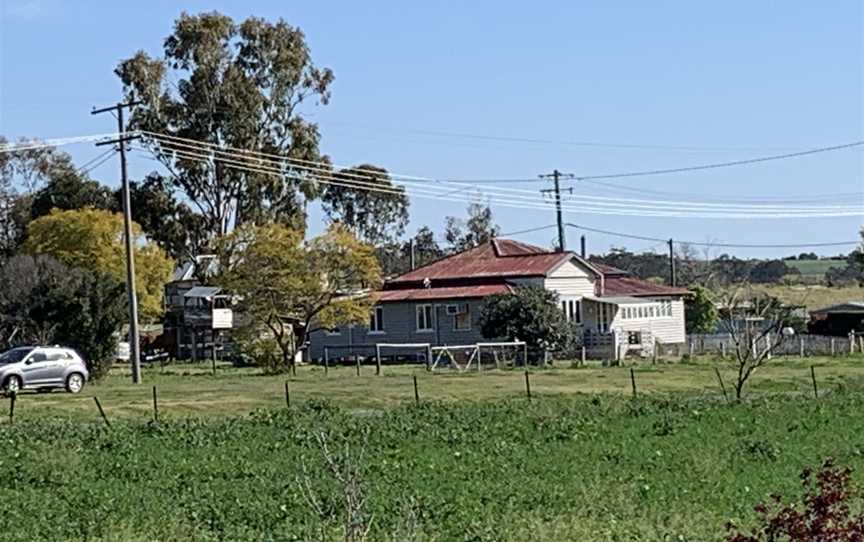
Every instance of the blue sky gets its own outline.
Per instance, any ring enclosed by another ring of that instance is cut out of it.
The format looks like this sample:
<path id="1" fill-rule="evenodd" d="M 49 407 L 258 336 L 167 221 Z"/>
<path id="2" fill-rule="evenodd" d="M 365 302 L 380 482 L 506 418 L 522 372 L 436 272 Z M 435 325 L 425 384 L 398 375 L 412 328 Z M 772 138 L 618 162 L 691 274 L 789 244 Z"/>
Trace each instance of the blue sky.
<path id="1" fill-rule="evenodd" d="M 864 139 L 864 10 L 860 1 L 806 2 L 802 1 L 498 2 L 283 2 L 62 2 L 58 0 L 2 0 L 0 31 L 0 135 L 61 137 L 112 131 L 113 118 L 89 115 L 90 108 L 116 102 L 122 90 L 112 68 L 140 48 L 157 55 L 178 13 L 219 10 L 239 20 L 250 15 L 283 19 L 305 31 L 316 63 L 335 70 L 332 104 L 306 110 L 321 126 L 322 148 L 338 164 L 375 163 L 399 174 L 460 179 L 533 178 L 554 168 L 582 175 L 682 166 L 752 157 Z M 619 186 L 693 195 L 723 195 L 728 198 L 789 197 L 858 192 L 864 188 L 864 152 L 861 148 L 753 166 L 615 181 Z M 568 211 L 567 220 L 598 228 L 650 236 L 717 242 L 776 243 L 855 240 L 862 217 L 801 220 L 715 220 L 599 216 Z M 412 204 L 410 233 L 425 223 L 440 232 L 446 215 L 464 215 L 464 204 L 416 199 Z M 554 223 L 554 212 L 497 206 L 492 198 L 493 210 L 505 233 Z M 593 233 L 587 235 L 592 253 L 620 245 L 637 250 L 662 247 L 656 243 L 621 239 Z M 704 150 L 628 149 L 572 145 L 571 141 L 699 147 Z M 117 164 L 111 160 L 92 174 L 107 184 L 117 184 Z M 80 164 L 101 152 L 86 144 L 66 148 Z M 594 195 L 623 194 L 582 183 L 566 183 L 579 193 Z M 551 229 L 518 237 L 548 246 L 556 233 Z M 781 255 L 789 250 L 730 250 L 742 256 Z M 543 143 L 463 137 L 459 134 L 547 140 Z M 144 175 L 153 164 L 133 157 L 131 171 Z M 312 231 L 320 230 L 321 214 L 314 210 L 309 218 Z M 539 191 L 541 182 L 505 186 Z M 571 247 L 577 244 L 579 232 L 569 231 Z"/>

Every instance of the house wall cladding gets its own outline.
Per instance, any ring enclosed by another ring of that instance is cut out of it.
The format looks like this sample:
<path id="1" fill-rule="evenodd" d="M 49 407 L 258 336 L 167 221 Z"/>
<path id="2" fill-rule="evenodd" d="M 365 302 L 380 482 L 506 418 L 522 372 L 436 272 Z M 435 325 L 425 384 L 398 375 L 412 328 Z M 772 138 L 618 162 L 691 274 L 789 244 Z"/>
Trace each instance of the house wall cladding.
<path id="1" fill-rule="evenodd" d="M 550 273 L 548 277 L 541 283 L 546 289 L 557 292 L 562 297 L 591 296 L 595 295 L 594 277 L 588 274 L 582 269 L 571 262 L 566 262 L 557 269 Z"/>
<path id="2" fill-rule="evenodd" d="M 308 355 L 311 360 L 322 360 L 324 356 L 324 348 L 328 348 L 328 356 L 335 359 L 356 354 L 362 357 L 370 357 L 375 355 L 375 344 L 380 343 L 428 343 L 435 346 L 476 344 L 484 341 L 479 328 L 479 317 L 482 301 L 475 299 L 453 299 L 422 302 L 383 303 L 383 332 L 372 332 L 365 326 L 343 327 L 338 334 L 316 331 L 311 335 Z M 446 314 L 446 306 L 465 303 L 468 307 L 471 321 L 471 330 L 454 330 L 456 316 Z M 417 331 L 417 305 L 432 305 L 434 318 L 433 331 Z M 396 349 L 389 348 L 382 351 L 382 355 L 409 355 L 422 352 L 416 348 Z"/>
<path id="3" fill-rule="evenodd" d="M 648 334 L 659 342 L 665 344 L 680 344 L 686 341 L 684 321 L 684 302 L 680 299 L 673 299 L 671 302 L 672 316 L 668 317 L 629 321 L 622 319 L 620 308 L 617 313 L 609 328 L 623 334 L 629 331 L 637 331 Z M 669 298 L 657 298 L 658 302 Z"/>

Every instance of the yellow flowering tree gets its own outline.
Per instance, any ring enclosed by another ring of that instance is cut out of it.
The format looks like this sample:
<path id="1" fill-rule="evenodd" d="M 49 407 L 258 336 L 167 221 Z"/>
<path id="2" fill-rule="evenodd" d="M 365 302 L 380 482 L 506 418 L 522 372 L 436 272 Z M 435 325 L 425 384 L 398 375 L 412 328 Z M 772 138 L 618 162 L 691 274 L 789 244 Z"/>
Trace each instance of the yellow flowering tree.
<path id="1" fill-rule="evenodd" d="M 100 209 L 84 208 L 75 210 L 56 210 L 31 222 L 28 227 L 28 236 L 24 246 L 24 252 L 34 255 L 48 255 L 71 267 L 103 273 L 125 282 L 125 252 L 123 240 L 123 215 Z M 143 236 L 140 226 L 133 223 L 134 251 L 136 270 L 136 286 L 139 303 L 140 318 L 144 323 L 158 320 L 163 314 L 164 285 L 169 281 L 175 264 L 155 243 L 150 242 Z"/>
<path id="2" fill-rule="evenodd" d="M 223 273 L 219 280 L 220 285 L 239 299 L 244 319 L 253 328 L 266 327 L 272 334 L 282 353 L 282 369 L 293 367 L 294 355 L 313 330 L 367 321 L 373 300 L 367 293 L 380 285 L 381 275 L 373 247 L 360 241 L 345 227 L 335 224 L 319 236 L 304 243 L 302 232 L 278 223 L 260 226 L 249 225 L 240 228 L 221 240 L 220 248 L 223 264 Z"/>

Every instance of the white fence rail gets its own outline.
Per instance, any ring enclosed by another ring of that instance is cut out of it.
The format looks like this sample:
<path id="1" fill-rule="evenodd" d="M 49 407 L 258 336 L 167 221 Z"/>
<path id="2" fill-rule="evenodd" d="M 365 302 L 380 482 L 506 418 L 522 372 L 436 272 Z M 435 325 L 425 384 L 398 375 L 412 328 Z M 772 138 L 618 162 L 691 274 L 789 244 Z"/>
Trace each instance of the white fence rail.
<path id="1" fill-rule="evenodd" d="M 837 356 L 864 352 L 864 336 L 851 334 L 847 337 L 838 337 L 808 334 L 801 334 L 787 337 L 771 350 L 773 355 L 806 357 L 811 356 Z M 735 345 L 732 337 L 728 334 L 714 334 L 710 335 L 687 335 L 686 352 L 692 355 L 725 355 L 734 351 Z M 757 343 L 757 347 L 764 346 Z"/>

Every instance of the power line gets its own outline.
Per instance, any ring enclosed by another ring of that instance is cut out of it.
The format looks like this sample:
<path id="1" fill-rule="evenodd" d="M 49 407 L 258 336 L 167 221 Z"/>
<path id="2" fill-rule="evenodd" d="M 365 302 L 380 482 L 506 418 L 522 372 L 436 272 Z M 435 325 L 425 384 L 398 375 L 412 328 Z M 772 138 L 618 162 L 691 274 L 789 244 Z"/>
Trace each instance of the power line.
<path id="1" fill-rule="evenodd" d="M 663 209 L 649 213 L 643 211 L 642 216 L 682 216 L 678 212 L 670 214 L 671 211 L 714 211 L 709 215 L 698 215 L 708 217 L 716 217 L 725 210 L 714 204 L 692 204 L 688 207 L 686 202 L 659 202 L 655 200 L 627 200 L 634 202 L 641 202 L 649 205 L 639 205 L 631 203 L 621 203 L 621 199 L 584 196 L 570 198 L 575 201 L 580 197 L 588 199 L 580 202 L 582 211 L 589 205 L 606 209 L 624 209 L 631 210 L 640 209 L 655 210 L 657 205 L 674 205 L 675 209 L 671 210 Z M 793 209 L 788 213 L 779 215 L 775 212 L 786 208 L 760 206 L 741 207 L 733 210 L 737 218 L 765 216 L 772 217 L 769 213 L 774 213 L 774 218 L 794 216 L 810 216 L 814 213 L 823 213 L 819 216 L 837 216 L 858 215 L 861 211 L 857 208 L 809 208 Z M 198 153 L 171 147 L 167 149 L 177 157 L 184 159 L 191 159 L 207 161 L 216 159 L 221 162 L 238 164 L 242 166 L 249 166 L 249 157 L 244 153 L 239 154 L 239 159 L 231 160 L 238 157 L 237 153 L 215 149 L 201 150 L 197 147 L 181 143 L 181 147 L 199 149 Z M 343 170 L 337 173 L 341 180 L 346 177 L 375 181 L 371 184 L 361 182 L 357 187 L 380 188 L 380 179 L 373 177 Z M 332 169 L 289 164 L 290 169 L 303 172 L 309 172 L 330 176 L 335 173 Z M 269 173 L 288 174 L 283 168 L 285 160 L 255 159 L 259 162 L 264 162 L 272 167 L 279 166 Z M 529 193 L 532 197 L 507 195 L 508 198 L 546 205 L 545 201 L 537 201 L 535 193 L 531 191 L 521 191 Z M 436 190 L 427 183 L 422 183 L 425 188 Z M 754 214 L 742 215 L 742 211 L 753 211 Z M 412 182 L 405 181 L 404 185 L 411 188 Z M 613 203 L 596 202 L 592 200 L 602 200 Z M 209 152 L 225 156 L 215 156 Z M 501 195 L 492 192 L 497 198 Z M 691 213 L 686 216 L 698 216 Z M 199 154 L 206 151 L 209 154 Z"/>
<path id="2" fill-rule="evenodd" d="M 65 138 L 60 138 L 41 140 L 33 140 L 10 143 L 0 144 L 0 153 L 5 153 L 25 151 L 51 147 L 55 147 L 73 144 L 91 142 L 117 137 L 118 133 L 109 133 L 107 134 L 98 134 Z"/>
<path id="3" fill-rule="evenodd" d="M 117 151 L 114 149 L 108 149 L 87 162 L 76 171 L 80 175 L 85 175 L 97 168 L 111 158 Z"/>
<path id="4" fill-rule="evenodd" d="M 623 178 L 642 176 L 666 174 L 713 169 L 737 166 L 793 158 L 820 153 L 835 151 L 864 145 L 864 141 L 856 141 L 850 143 L 795 152 L 791 153 L 718 163 L 694 166 L 630 172 L 611 174 L 583 176 L 577 176 L 577 180 L 589 180 Z"/>
<path id="5" fill-rule="evenodd" d="M 301 173 L 318 182 L 351 188 L 393 194 L 404 194 L 404 188 L 411 188 L 413 196 L 425 192 L 427 197 L 440 196 L 443 188 L 424 185 L 417 187 L 417 183 L 394 186 L 381 184 L 379 178 L 340 171 L 335 173 L 337 180 L 333 180 L 334 171 L 290 164 L 287 171 L 284 163 L 273 160 L 258 160 L 259 164 L 250 164 L 246 155 L 240 155 L 240 159 L 232 158 L 238 155 L 225 151 L 217 151 L 225 156 L 215 156 L 187 150 L 170 149 L 176 158 L 197 161 L 210 164 L 215 160 L 233 168 L 268 174 L 285 175 Z M 817 216 L 803 212 L 781 214 L 760 212 L 750 214 L 737 210 L 733 213 L 725 212 L 721 209 L 699 214 L 692 212 L 685 214 L 665 209 L 658 210 L 646 205 L 632 206 L 609 203 L 583 202 L 580 207 L 571 209 L 597 214 L 631 216 L 682 217 L 725 218 L 767 218 L 804 217 Z M 548 209 L 548 202 L 522 196 L 510 196 L 506 199 L 496 196 L 496 203 L 500 205 L 523 208 Z M 850 212 L 840 213 L 834 210 L 827 216 L 847 216 Z M 856 216 L 860 213 L 856 208 L 852 213 Z M 367 180 L 354 180 L 350 178 L 369 179 Z M 264 162 L 270 165 L 263 165 L 259 162 Z"/>
<path id="6" fill-rule="evenodd" d="M 688 245 L 712 247 L 735 248 L 796 248 L 829 247 L 858 245 L 859 241 L 826 242 L 814 243 L 778 244 L 752 244 L 730 243 L 715 243 L 677 240 L 673 243 L 680 245 Z M 668 239 L 611 231 L 576 224 L 568 223 L 567 226 L 581 230 L 613 236 L 648 241 L 652 241 L 665 243 L 669 241 Z"/>
<path id="7" fill-rule="evenodd" d="M 817 200 L 845 200 L 851 198 L 864 198 L 864 192 L 848 192 L 846 193 L 820 194 L 804 195 L 794 197 L 758 196 L 750 196 L 740 201 L 753 202 L 790 203 L 808 203 Z M 639 188 L 592 180 L 586 180 L 582 182 L 619 191 L 630 192 L 640 194 L 658 195 L 670 197 L 698 197 L 714 199 L 722 201 L 725 196 L 714 194 L 703 194 L 693 193 L 664 191 Z M 724 200 L 728 202 L 733 200 Z"/>
<path id="8" fill-rule="evenodd" d="M 585 141 L 503 136 L 477 134 L 419 129 L 403 129 L 397 130 L 383 129 L 378 127 L 360 126 L 366 129 L 396 133 L 408 133 L 441 137 L 447 137 L 504 142 L 510 142 L 598 148 L 633 149 L 642 150 L 661 150 L 699 152 L 709 151 L 714 152 L 763 152 L 767 150 L 789 150 L 795 147 L 734 147 L 712 146 L 665 145 L 655 144 L 640 144 Z M 351 126 L 351 124 L 335 122 L 330 124 Z"/>
<path id="9" fill-rule="evenodd" d="M 505 237 L 518 235 L 540 231 L 558 227 L 557 224 L 551 224 L 549 225 L 543 226 L 522 230 L 504 233 L 500 234 L 500 236 Z"/>
<path id="10" fill-rule="evenodd" d="M 586 211 L 586 206 L 611 210 L 629 210 L 646 209 L 653 212 L 642 212 L 641 216 L 683 216 L 681 211 L 687 211 L 686 216 L 698 216 L 719 218 L 731 216 L 739 218 L 753 218 L 757 217 L 778 218 L 816 216 L 857 216 L 862 211 L 857 207 L 826 207 L 788 208 L 760 205 L 728 205 L 692 202 L 676 202 L 598 197 L 594 196 L 574 196 L 569 199 L 582 205 L 579 210 Z M 164 152 L 183 158 L 229 161 L 232 157 L 240 165 L 248 166 L 251 159 L 280 167 L 276 173 L 286 174 L 282 167 L 287 166 L 291 169 L 330 176 L 335 174 L 339 176 L 373 180 L 380 187 L 380 181 L 367 175 L 359 175 L 355 172 L 334 171 L 331 163 L 286 158 L 278 155 L 242 150 L 233 152 L 205 142 L 151 133 Z M 543 204 L 545 209 L 545 201 L 537 201 L 535 192 L 527 190 L 517 190 L 491 189 L 490 193 L 499 199 L 504 191 L 507 198 Z M 439 182 L 434 179 L 409 177 L 413 179 L 422 179 L 425 187 L 430 189 L 429 182 Z M 316 164 L 320 166 L 301 166 L 293 162 Z M 418 181 L 399 181 L 408 187 Z M 531 197 L 513 195 L 513 193 L 528 193 Z M 391 177 L 407 177 L 392 173 L 387 174 Z M 163 137 L 184 141 L 165 141 Z M 661 209 L 671 205 L 674 209 Z M 702 215 L 693 214 L 700 211 Z M 607 212 L 599 214 L 612 214 Z"/>

